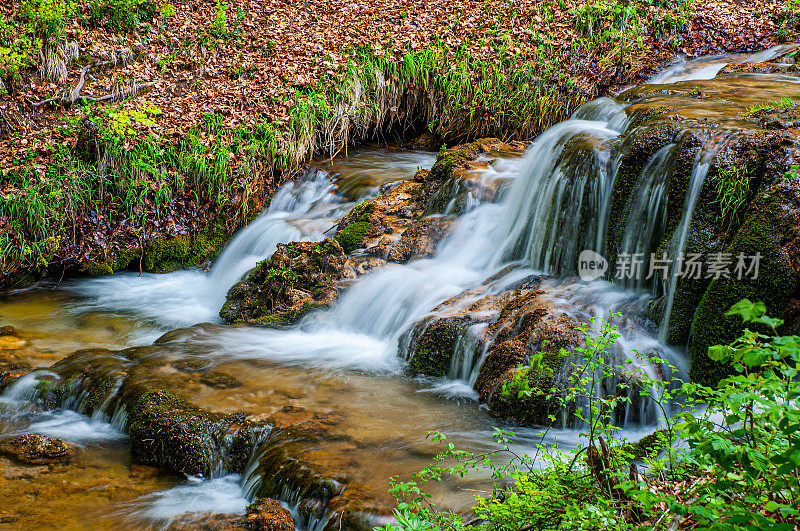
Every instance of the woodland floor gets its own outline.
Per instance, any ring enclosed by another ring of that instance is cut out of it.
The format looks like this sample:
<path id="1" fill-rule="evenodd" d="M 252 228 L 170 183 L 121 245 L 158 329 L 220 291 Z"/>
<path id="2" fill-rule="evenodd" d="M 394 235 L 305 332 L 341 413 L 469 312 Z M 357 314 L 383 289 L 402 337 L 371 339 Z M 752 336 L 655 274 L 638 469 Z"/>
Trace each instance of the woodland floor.
<path id="1" fill-rule="evenodd" d="M 98 74 L 84 88 L 85 95 L 106 95 L 117 78 L 157 82 L 153 90 L 123 104 L 133 109 L 144 100 L 162 109 L 151 131 L 163 136 L 179 137 L 199 121 L 204 113 L 218 113 L 225 117 L 224 125 L 230 128 L 259 116 L 277 123 L 285 122 L 295 88 L 316 84 L 326 76 L 336 76 L 351 49 L 366 45 L 380 54 L 391 41 L 398 59 L 406 48 L 417 49 L 436 39 L 453 47 L 463 45 L 477 58 L 494 59 L 498 51 L 489 44 L 501 29 L 510 37 L 513 49 L 524 54 L 550 32 L 555 42 L 567 50 L 574 34 L 574 7 L 581 2 L 556 3 L 530 0 L 504 1 L 379 0 L 359 1 L 315 0 L 293 1 L 265 0 L 231 0 L 227 12 L 228 39 L 208 39 L 208 30 L 217 18 L 214 0 L 174 2 L 175 16 L 158 16 L 148 33 L 111 33 L 102 28 L 88 29 L 76 22 L 66 30 L 66 40 L 76 40 L 83 54 L 102 60 L 133 53 L 131 62 Z M 682 33 L 679 49 L 651 35 L 643 36 L 651 68 L 676 52 L 691 56 L 731 51 L 754 51 L 773 45 L 778 25 L 770 14 L 780 13 L 784 2 L 774 0 L 746 2 L 720 0 L 696 3 L 690 27 Z M 82 63 L 69 66 L 69 77 L 62 87 L 45 81 L 34 71 L 25 72 L 14 94 L 0 94 L 0 112 L 14 134 L 0 137 L 0 168 L 4 176 L 17 167 L 26 154 L 35 153 L 34 163 L 44 163 L 55 146 L 73 141 L 59 130 L 62 116 L 80 117 L 81 110 L 46 106 L 37 109 L 26 103 L 50 97 L 78 83 Z M 597 66 L 597 58 L 588 57 L 582 62 L 563 65 L 571 72 L 588 78 L 609 76 Z M 554 10 L 554 19 L 545 24 L 540 13 L 544 3 Z M 3 17 L 10 17 L 17 1 L 1 7 Z M 245 75 L 236 75 L 237 70 L 249 70 Z"/>

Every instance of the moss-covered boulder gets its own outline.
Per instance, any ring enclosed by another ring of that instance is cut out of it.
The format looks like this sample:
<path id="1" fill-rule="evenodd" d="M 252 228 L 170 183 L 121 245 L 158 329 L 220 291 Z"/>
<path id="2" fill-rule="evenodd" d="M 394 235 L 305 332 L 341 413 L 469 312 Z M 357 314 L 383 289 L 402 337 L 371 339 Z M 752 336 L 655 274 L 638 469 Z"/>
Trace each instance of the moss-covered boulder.
<path id="1" fill-rule="evenodd" d="M 718 344 L 727 344 L 739 335 L 743 327 L 740 318 L 724 316 L 725 311 L 743 298 L 765 302 L 770 315 L 787 319 L 787 333 L 792 333 L 797 325 L 797 315 L 787 315 L 787 308 L 795 308 L 791 301 L 799 299 L 800 273 L 800 180 L 785 178 L 766 191 L 759 194 L 747 210 L 743 224 L 725 251 L 736 263 L 740 255 L 746 257 L 746 267 L 753 265 L 750 257 L 759 256 L 758 272 L 745 270 L 738 274 L 733 271 L 729 278 L 722 277 L 713 281 L 703 295 L 692 322 L 689 349 L 691 364 L 690 375 L 694 381 L 706 384 L 714 384 L 728 373 L 728 368 L 709 359 L 707 355 L 708 347 Z"/>
<path id="2" fill-rule="evenodd" d="M 264 427 L 248 425 L 245 415 L 241 414 L 224 415 L 209 412 L 191 404 L 169 392 L 157 390 L 144 393 L 131 405 L 128 415 L 127 429 L 130 437 L 132 455 L 139 463 L 161 466 L 186 474 L 208 476 L 218 469 L 235 472 L 242 471 Z"/>
<path id="3" fill-rule="evenodd" d="M 340 287 L 339 280 L 355 275 L 347 266 L 347 256 L 339 243 L 333 239 L 327 239 L 320 242 L 295 242 L 287 244 L 280 244 L 271 257 L 259 263 L 245 278 L 230 289 L 225 303 L 220 311 L 221 318 L 229 323 L 240 322 L 269 325 L 292 323 L 310 311 L 331 304 L 338 296 Z"/>
<path id="4" fill-rule="evenodd" d="M 180 235 L 171 237 L 150 239 L 142 246 L 135 244 L 108 252 L 103 256 L 97 256 L 83 262 L 80 267 L 80 273 L 89 276 L 106 276 L 122 270 L 138 270 L 157 273 L 167 273 L 186 268 L 206 265 L 211 260 L 223 249 L 232 232 L 224 223 L 213 223 L 198 233 Z"/>
<path id="5" fill-rule="evenodd" d="M 411 336 L 400 341 L 409 343 L 406 354 L 409 369 L 416 374 L 422 374 L 435 377 L 443 377 L 449 373 L 459 339 L 465 331 L 465 319 L 445 317 L 441 318 L 430 317 L 419 322 L 407 333 Z"/>

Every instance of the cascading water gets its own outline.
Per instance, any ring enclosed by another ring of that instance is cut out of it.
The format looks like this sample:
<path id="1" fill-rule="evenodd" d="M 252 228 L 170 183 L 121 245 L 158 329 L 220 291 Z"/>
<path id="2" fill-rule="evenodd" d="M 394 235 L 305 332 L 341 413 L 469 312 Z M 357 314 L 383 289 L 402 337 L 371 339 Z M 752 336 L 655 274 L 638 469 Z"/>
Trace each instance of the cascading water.
<path id="1" fill-rule="evenodd" d="M 693 165 L 688 188 L 685 199 L 682 218 L 671 243 L 670 254 L 677 261 L 683 260 L 689 229 L 697 202 L 712 160 L 721 148 L 726 139 L 725 133 L 716 136 L 706 142 L 698 152 Z M 667 288 L 666 303 L 659 334 L 660 342 L 665 343 L 670 321 L 678 279 L 682 268 L 677 266 L 672 268 Z"/>
<path id="2" fill-rule="evenodd" d="M 618 136 L 626 127 L 625 108 L 609 99 L 600 99 L 590 103 L 578 110 L 572 118 L 549 129 L 541 135 L 530 149 L 523 172 L 515 181 L 504 205 L 504 215 L 499 224 L 500 247 L 487 250 L 495 253 L 492 265 L 496 267 L 520 259 L 537 270 L 557 274 L 569 274 L 576 270 L 579 254 L 584 248 L 602 253 L 610 199 L 616 167 L 611 155 L 609 142 Z"/>
<path id="3" fill-rule="evenodd" d="M 666 182 L 669 176 L 670 159 L 677 144 L 669 144 L 659 149 L 646 164 L 642 172 L 642 178 L 637 181 L 636 190 L 630 197 L 626 209 L 629 213 L 626 220 L 626 224 L 619 252 L 628 256 L 638 255 L 648 257 L 655 252 L 666 228 Z M 642 274 L 629 278 L 623 278 L 621 284 L 628 289 L 640 290 L 650 284 L 644 271 Z"/>
<path id="4" fill-rule="evenodd" d="M 183 326 L 216 319 L 229 288 L 259 261 L 270 255 L 279 243 L 292 241 L 319 240 L 323 238 L 323 233 L 334 225 L 338 210 L 344 206 L 334 192 L 334 185 L 325 171 L 313 171 L 304 180 L 287 183 L 275 195 L 266 211 L 231 240 L 208 274 L 198 270 L 181 271 L 167 275 L 123 273 L 71 284 L 70 288 L 88 299 L 80 304 L 80 309 L 114 309 L 147 317 L 162 326 Z"/>
<path id="5" fill-rule="evenodd" d="M 450 431 L 462 434 L 474 428 L 458 424 L 464 417 L 486 429 L 468 441 L 475 446 L 492 424 L 478 408 L 458 409 L 463 401 L 443 401 L 433 394 L 462 397 L 476 395 L 472 388 L 489 347 L 486 343 L 487 321 L 465 327 L 456 340 L 446 379 L 402 379 L 404 365 L 398 355 L 398 345 L 406 333 L 444 302 L 470 290 L 495 295 L 533 276 L 545 278 L 538 285 L 553 306 L 579 320 L 619 311 L 621 336 L 614 348 L 613 359 L 652 379 L 669 379 L 668 365 L 651 361 L 652 356 L 663 358 L 682 376 L 687 372 L 682 351 L 666 347 L 657 335 L 665 331 L 677 288 L 674 275 L 663 286 L 641 280 L 580 282 L 573 278 L 581 250 L 607 253 L 609 234 L 623 226 L 615 253 L 650 254 L 668 237 L 670 255 L 685 252 L 694 214 L 712 160 L 726 138 L 720 133 L 698 150 L 683 194 L 667 196 L 674 162 L 683 145 L 676 137 L 648 157 L 629 185 L 622 215 L 609 227 L 625 151 L 621 138 L 638 134 L 630 125 L 634 101 L 618 102 L 604 97 L 581 107 L 572 118 L 545 131 L 521 159 L 492 161 L 480 180 L 501 182 L 499 197 L 491 201 L 472 197 L 433 257 L 379 268 L 354 280 L 331 308 L 310 313 L 292 328 L 276 329 L 207 325 L 190 328 L 159 344 L 163 356 L 180 354 L 215 365 L 231 365 L 233 371 L 256 371 L 240 391 L 203 388 L 195 375 L 169 360 L 159 369 L 204 405 L 223 411 L 245 408 L 248 415 L 309 409 L 324 418 L 338 400 L 353 408 L 366 404 L 363 410 L 348 410 L 331 424 L 342 430 L 331 439 L 348 457 L 332 466 L 360 470 L 362 482 L 388 471 L 381 468 L 401 455 L 425 455 L 429 448 L 407 442 L 406 432 L 439 427 L 447 410 Z M 162 329 L 214 319 L 229 287 L 281 242 L 321 239 L 351 205 L 337 196 L 329 175 L 316 171 L 303 181 L 282 187 L 267 211 L 232 240 L 209 274 L 191 270 L 162 276 L 126 274 L 74 283 L 69 288 L 83 297 L 76 310 L 141 315 Z M 139 508 L 149 519 L 168 520 L 176 509 L 209 506 L 216 492 L 238 490 L 217 500 L 231 512 L 239 512 L 259 481 L 256 453 L 241 478 L 219 471 L 218 477 L 190 481 L 160 496 L 146 497 Z M 99 407 L 90 418 L 80 414 L 83 398 L 77 394 L 61 413 L 63 425 L 41 416 L 23 424 L 29 430 L 36 426 L 50 434 L 64 434 L 69 422 L 125 426 L 125 407 Z M 648 400 L 636 399 L 616 419 L 628 435 L 638 426 L 658 424 L 660 414 Z M 5 403 L 35 403 L 40 377 L 53 376 L 40 371 L 24 377 L 5 390 Z M 665 297 L 666 309 L 660 328 L 651 321 L 652 295 Z M 596 394 L 614 392 L 620 379 L 597 382 Z M 684 204 L 680 218 L 666 222 L 667 205 Z M 576 437 L 571 430 L 554 430 L 560 442 Z M 299 501 L 298 493 L 287 488 L 282 495 L 285 501 Z M 661 82 L 679 81 L 682 73 L 675 72 Z M 457 309 L 464 309 L 474 298 L 465 298 Z M 383 438 L 371 438 L 381 428 Z M 76 432 L 66 438 L 81 439 Z M 563 370 L 555 380 L 567 377 Z"/>

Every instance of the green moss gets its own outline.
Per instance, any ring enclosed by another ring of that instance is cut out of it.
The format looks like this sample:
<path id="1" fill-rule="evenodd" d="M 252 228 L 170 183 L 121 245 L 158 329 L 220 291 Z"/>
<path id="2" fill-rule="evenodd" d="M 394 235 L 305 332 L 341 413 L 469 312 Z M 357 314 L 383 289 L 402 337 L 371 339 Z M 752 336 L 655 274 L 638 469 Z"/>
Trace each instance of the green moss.
<path id="1" fill-rule="evenodd" d="M 89 276 L 105 276 L 113 274 L 113 268 L 111 264 L 105 263 L 90 262 L 85 264 L 81 270 L 81 272 Z"/>
<path id="2" fill-rule="evenodd" d="M 466 162 L 475 158 L 481 151 L 481 142 L 500 142 L 496 139 L 483 139 L 483 140 L 460 145 L 454 147 L 440 152 L 429 174 L 430 178 L 438 182 L 443 182 L 453 177 L 454 170 Z"/>
<path id="3" fill-rule="evenodd" d="M 311 311 L 325 307 L 326 305 L 317 303 L 312 301 L 305 301 L 299 309 L 294 309 L 290 308 L 269 315 L 265 315 L 251 321 L 255 324 L 270 325 L 285 325 L 292 324 Z"/>
<path id="4" fill-rule="evenodd" d="M 449 372 L 451 361 L 463 324 L 457 320 L 438 320 L 429 325 L 425 326 L 424 330 L 414 339 L 411 348 L 411 356 L 409 367 L 413 372 L 435 377 L 443 377 Z"/>
<path id="5" fill-rule="evenodd" d="M 172 238 L 151 240 L 145 244 L 144 248 L 136 247 L 125 248 L 116 252 L 111 262 L 91 262 L 83 265 L 81 269 L 82 273 L 92 276 L 109 275 L 121 270 L 139 270 L 158 273 L 167 273 L 200 265 L 207 260 L 214 258 L 225 246 L 231 233 L 224 223 L 219 222 L 210 225 L 196 235 L 183 235 Z"/>
<path id="6" fill-rule="evenodd" d="M 345 252 L 349 254 L 355 250 L 362 247 L 365 236 L 373 229 L 373 224 L 366 222 L 358 221 L 348 225 L 337 234 L 336 239 L 341 245 Z"/>
<path id="7" fill-rule="evenodd" d="M 782 219 L 784 205 L 780 199 L 780 186 L 765 196 L 763 201 L 753 209 L 726 252 L 735 257 L 741 253 L 748 257 L 761 253 L 758 278 L 746 275 L 742 278 L 719 279 L 712 282 L 703 296 L 692 323 L 689 353 L 691 359 L 690 374 L 693 381 L 712 386 L 729 373 L 730 368 L 708 359 L 707 352 L 709 347 L 718 344 L 727 344 L 739 336 L 743 328 L 741 320 L 735 316 L 723 316 L 727 309 L 744 298 L 765 303 L 771 315 L 782 317 L 788 302 L 796 287 L 796 281 L 791 264 L 780 248 L 783 230 L 789 229 Z"/>
<path id="8" fill-rule="evenodd" d="M 244 419 L 244 415 L 236 414 L 227 416 L 208 412 L 190 404 L 169 392 L 157 390 L 144 393 L 136 399 L 129 411 L 128 424 L 132 455 L 140 463 L 166 467 L 177 472 L 193 475 L 210 475 L 218 466 L 223 465 L 230 471 L 241 471 L 248 451 L 235 452 L 235 459 L 229 461 L 231 452 L 222 452 L 221 444 L 227 437 L 231 439 L 230 447 L 248 446 L 252 431 L 239 429 Z"/>

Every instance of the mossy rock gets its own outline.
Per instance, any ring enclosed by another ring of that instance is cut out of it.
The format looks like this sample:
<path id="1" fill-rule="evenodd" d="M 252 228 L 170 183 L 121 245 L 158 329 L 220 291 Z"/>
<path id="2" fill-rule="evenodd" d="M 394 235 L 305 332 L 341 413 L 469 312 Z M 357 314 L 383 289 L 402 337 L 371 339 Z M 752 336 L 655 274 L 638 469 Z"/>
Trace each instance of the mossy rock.
<path id="1" fill-rule="evenodd" d="M 442 183 L 453 177 L 454 171 L 468 161 L 475 159 L 482 151 L 482 146 L 489 143 L 500 143 L 500 140 L 495 138 L 486 138 L 453 147 L 440 152 L 428 176 L 430 180 Z"/>
<path id="2" fill-rule="evenodd" d="M 232 472 L 241 472 L 258 438 L 259 428 L 254 426 L 242 427 L 245 422 L 245 414 L 224 415 L 209 412 L 186 402 L 173 394 L 162 390 L 142 393 L 130 406 L 127 427 L 131 442 L 131 453 L 139 463 L 166 467 L 174 471 L 191 475 L 209 476 L 219 467 Z"/>
<path id="3" fill-rule="evenodd" d="M 349 227 L 350 225 L 360 223 L 370 223 L 373 212 L 373 206 L 368 200 L 363 200 L 357 204 L 340 220 L 337 226 L 337 235 Z"/>
<path id="4" fill-rule="evenodd" d="M 731 244 L 725 251 L 735 258 L 741 254 L 748 256 L 761 255 L 758 278 L 746 275 L 741 278 L 721 278 L 713 281 L 705 292 L 693 318 L 689 343 L 690 373 L 692 380 L 707 385 L 713 385 L 730 373 L 730 367 L 710 360 L 707 354 L 709 346 L 729 343 L 739 336 L 744 327 L 739 317 L 723 315 L 731 306 L 744 298 L 765 303 L 770 315 L 779 318 L 784 316 L 788 303 L 797 292 L 798 286 L 797 262 L 791 257 L 796 257 L 798 252 L 798 232 L 800 225 L 800 183 L 786 180 L 760 195 L 748 210 L 746 218 Z"/>
<path id="5" fill-rule="evenodd" d="M 437 377 L 442 377 L 448 374 L 457 343 L 465 324 L 462 319 L 434 319 L 420 322 L 411 332 L 412 336 L 408 354 L 409 360 L 409 369 L 414 373 Z"/>
<path id="6" fill-rule="evenodd" d="M 342 230 L 337 233 L 336 239 L 341 245 L 345 253 L 349 254 L 355 250 L 362 247 L 366 235 L 373 230 L 373 226 L 370 222 L 358 221 L 348 225 Z"/>
<path id="7" fill-rule="evenodd" d="M 346 262 L 347 256 L 338 241 L 330 238 L 319 242 L 294 242 L 287 244 L 280 244 L 271 257 L 258 263 L 248 274 L 245 279 L 236 284 L 229 290 L 224 304 L 220 311 L 220 317 L 228 323 L 243 322 L 262 325 L 271 325 L 291 324 L 310 311 L 332 304 L 338 295 L 339 289 L 337 281 L 347 273 Z"/>
<path id="8" fill-rule="evenodd" d="M 90 276 L 109 275 L 122 270 L 138 270 L 157 273 L 167 273 L 186 268 L 198 266 L 215 257 L 225 246 L 231 232 L 224 223 L 213 223 L 195 235 L 183 235 L 170 238 L 157 238 L 149 240 L 143 247 L 127 247 L 113 253 L 112 259 L 105 261 L 90 261 L 81 266 L 80 273 Z"/>
<path id="9" fill-rule="evenodd" d="M 523 424 L 532 425 L 549 425 L 551 421 L 549 416 L 558 414 L 559 406 L 554 394 L 555 376 L 562 368 L 566 359 L 565 352 L 548 350 L 541 352 L 541 361 L 532 367 L 515 368 L 505 372 L 497 387 L 492 390 L 485 399 L 490 412 L 499 418 L 510 419 Z M 513 384 L 515 375 L 520 371 L 524 371 L 523 376 L 532 392 L 529 396 L 519 396 L 518 391 Z M 496 352 L 507 350 L 521 350 L 517 342 L 507 341 L 493 348 Z M 503 393 L 502 385 L 509 384 L 507 391 Z"/>

